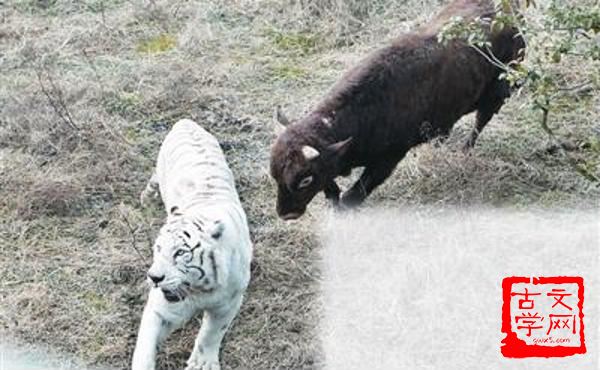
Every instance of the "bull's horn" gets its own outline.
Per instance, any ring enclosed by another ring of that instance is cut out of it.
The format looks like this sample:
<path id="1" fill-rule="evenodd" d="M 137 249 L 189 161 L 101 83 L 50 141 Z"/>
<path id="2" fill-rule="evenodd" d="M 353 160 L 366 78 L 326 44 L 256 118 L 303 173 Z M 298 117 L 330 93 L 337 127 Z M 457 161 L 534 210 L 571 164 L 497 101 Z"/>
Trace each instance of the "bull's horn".
<path id="1" fill-rule="evenodd" d="M 306 145 L 302 147 L 302 152 L 306 160 L 310 161 L 316 158 L 320 155 L 319 151 L 313 147 Z"/>

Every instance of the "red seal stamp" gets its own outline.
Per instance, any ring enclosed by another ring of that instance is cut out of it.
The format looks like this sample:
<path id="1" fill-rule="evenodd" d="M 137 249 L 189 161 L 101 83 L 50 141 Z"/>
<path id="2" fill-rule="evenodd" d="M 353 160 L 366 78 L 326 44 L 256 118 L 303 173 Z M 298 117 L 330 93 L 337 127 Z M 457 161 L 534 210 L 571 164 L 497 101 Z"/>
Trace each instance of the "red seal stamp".
<path id="1" fill-rule="evenodd" d="M 503 280 L 502 332 L 507 336 L 502 340 L 501 353 L 506 357 L 514 358 L 537 357 L 563 357 L 586 353 L 583 318 L 584 286 L 582 277 L 508 277 Z"/>

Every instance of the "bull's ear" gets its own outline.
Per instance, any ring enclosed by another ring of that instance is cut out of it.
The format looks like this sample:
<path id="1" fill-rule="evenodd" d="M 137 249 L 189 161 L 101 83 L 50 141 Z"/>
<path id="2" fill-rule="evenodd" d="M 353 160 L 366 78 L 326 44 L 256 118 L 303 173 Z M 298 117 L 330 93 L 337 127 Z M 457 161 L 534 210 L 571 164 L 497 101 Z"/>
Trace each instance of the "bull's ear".
<path id="1" fill-rule="evenodd" d="M 216 220 L 211 226 L 208 231 L 210 233 L 211 237 L 215 239 L 219 239 L 222 235 L 224 230 L 224 225 L 220 220 Z"/>
<path id="2" fill-rule="evenodd" d="M 350 137 L 348 139 L 331 144 L 328 148 L 328 151 L 337 155 L 338 156 L 345 154 L 352 142 L 354 138 Z"/>

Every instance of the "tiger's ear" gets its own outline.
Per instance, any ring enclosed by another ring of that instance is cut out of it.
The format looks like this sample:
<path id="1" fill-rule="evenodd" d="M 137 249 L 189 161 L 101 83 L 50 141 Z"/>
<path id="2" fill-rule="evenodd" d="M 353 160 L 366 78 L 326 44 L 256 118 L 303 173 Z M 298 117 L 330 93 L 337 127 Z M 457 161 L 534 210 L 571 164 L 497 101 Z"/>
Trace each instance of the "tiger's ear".
<path id="1" fill-rule="evenodd" d="M 167 221 L 172 220 L 178 217 L 182 216 L 182 214 L 178 206 L 174 206 L 170 208 L 167 217 Z"/>
<path id="2" fill-rule="evenodd" d="M 209 231 L 210 235 L 215 239 L 219 239 L 222 235 L 224 230 L 224 225 L 220 220 L 216 220 L 211 226 L 208 231 Z"/>

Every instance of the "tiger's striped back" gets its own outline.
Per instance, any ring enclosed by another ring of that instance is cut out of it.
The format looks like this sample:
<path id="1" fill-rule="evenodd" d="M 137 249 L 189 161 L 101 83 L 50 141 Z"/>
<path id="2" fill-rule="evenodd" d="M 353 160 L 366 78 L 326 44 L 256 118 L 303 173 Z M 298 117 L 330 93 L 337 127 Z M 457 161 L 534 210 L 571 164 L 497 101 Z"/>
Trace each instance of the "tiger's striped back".
<path id="1" fill-rule="evenodd" d="M 208 132 L 193 121 L 185 119 L 177 122 L 164 140 L 159 153 L 156 170 L 157 179 L 160 185 L 161 196 L 168 212 L 175 206 L 185 210 L 200 205 L 207 206 L 216 202 L 230 201 L 239 205 L 239 200 L 235 186 L 234 177 L 226 161 L 218 141 Z"/>

